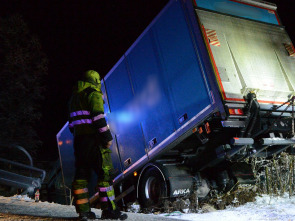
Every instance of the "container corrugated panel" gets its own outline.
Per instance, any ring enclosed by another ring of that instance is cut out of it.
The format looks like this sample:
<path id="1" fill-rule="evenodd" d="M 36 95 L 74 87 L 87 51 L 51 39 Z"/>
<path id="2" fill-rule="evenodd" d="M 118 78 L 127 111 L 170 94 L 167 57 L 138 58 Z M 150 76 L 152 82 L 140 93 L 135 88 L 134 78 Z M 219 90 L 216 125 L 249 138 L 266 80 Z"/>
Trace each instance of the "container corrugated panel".
<path id="1" fill-rule="evenodd" d="M 135 118 L 139 117 L 138 105 L 134 99 L 134 94 L 130 80 L 130 77 L 127 68 L 125 59 L 122 59 L 117 65 L 117 67 L 113 70 L 111 75 L 105 80 L 106 89 L 111 113 L 108 118 L 108 120 L 111 129 L 116 135 L 119 151 L 121 158 L 122 162 L 124 162 L 130 158 L 129 162 L 125 163 L 124 167 L 126 168 L 132 163 L 139 159 L 139 158 L 145 154 L 145 144 L 141 126 L 140 121 Z"/>
<path id="2" fill-rule="evenodd" d="M 111 131 L 113 139 L 113 140 L 112 144 L 110 148 L 112 152 L 111 155 L 113 163 L 114 168 L 113 175 L 117 175 L 123 171 L 122 167 L 119 150 L 117 145 L 116 138 L 116 137 L 113 131 Z M 110 111 L 109 106 L 108 99 L 105 87 L 104 81 L 102 79 L 101 84 L 101 90 L 103 94 L 104 106 L 104 111 L 106 120 L 108 121 L 108 119 Z"/>
<path id="3" fill-rule="evenodd" d="M 220 88 L 226 101 L 243 101 L 243 96 L 252 91 L 256 92 L 258 99 L 261 103 L 281 103 L 288 100 L 288 96 L 294 93 L 295 83 L 295 77 L 294 73 L 295 67 L 295 62 L 294 57 L 291 57 L 285 47 L 285 44 L 291 44 L 291 40 L 283 27 L 248 20 L 198 9 L 197 14 L 200 19 L 209 48 L 209 52 L 212 56 L 216 71 L 217 79 L 220 83 Z M 215 30 L 221 46 L 217 47 L 210 43 L 206 30 Z"/>
<path id="4" fill-rule="evenodd" d="M 112 131 L 116 134 L 119 150 L 125 171 L 149 158 L 149 153 L 155 153 L 161 149 L 165 149 L 172 142 L 190 129 L 191 123 L 203 114 L 210 113 L 213 100 L 211 96 L 211 90 L 208 84 L 206 74 L 198 57 L 194 36 L 188 20 L 184 3 L 180 1 L 170 1 L 166 7 L 125 54 L 104 79 L 110 108 L 109 120 Z"/>

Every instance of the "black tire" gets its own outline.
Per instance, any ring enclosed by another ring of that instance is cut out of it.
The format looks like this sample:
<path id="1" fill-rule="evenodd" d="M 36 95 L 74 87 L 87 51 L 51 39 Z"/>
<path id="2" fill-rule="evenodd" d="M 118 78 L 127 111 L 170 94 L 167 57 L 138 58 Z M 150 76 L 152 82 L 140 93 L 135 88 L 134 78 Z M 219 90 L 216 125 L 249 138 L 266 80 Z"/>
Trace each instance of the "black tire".
<path id="1" fill-rule="evenodd" d="M 168 193 L 167 184 L 159 168 L 152 166 L 147 169 L 142 175 L 139 182 L 138 192 L 139 202 L 142 208 L 157 207 L 161 206 L 163 202 L 164 198 L 166 198 Z"/>

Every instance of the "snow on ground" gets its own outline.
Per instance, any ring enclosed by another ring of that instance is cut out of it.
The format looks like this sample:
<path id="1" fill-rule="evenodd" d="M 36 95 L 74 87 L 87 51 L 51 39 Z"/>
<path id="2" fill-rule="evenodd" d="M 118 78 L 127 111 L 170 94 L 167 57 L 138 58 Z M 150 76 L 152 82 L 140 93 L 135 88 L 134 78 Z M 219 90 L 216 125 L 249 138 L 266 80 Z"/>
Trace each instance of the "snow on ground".
<path id="1" fill-rule="evenodd" d="M 40 202 L 36 203 L 36 202 L 28 197 L 24 196 L 4 197 L 0 197 L 0 220 L 31 220 L 38 220 L 42 221 L 47 220 L 68 220 L 66 221 L 74 220 L 78 220 L 75 210 L 74 206 L 61 205 L 56 203 Z M 156 221 L 160 220 L 165 221 L 172 220 L 168 217 L 161 217 L 150 214 L 128 213 L 128 221 L 136 221 L 140 220 L 149 221 Z M 91 209 L 95 213 L 97 217 L 100 217 L 102 211 L 98 209 Z M 16 214 L 14 215 L 8 216 L 11 214 Z"/>
<path id="2" fill-rule="evenodd" d="M 268 221 L 276 221 L 274 220 L 283 221 L 295 221 L 295 196 L 289 198 L 287 192 L 284 196 L 280 197 L 271 197 L 268 195 L 263 195 L 260 197 L 256 197 L 256 201 L 237 207 L 231 207 L 224 210 L 220 210 L 212 212 L 206 213 L 186 214 L 180 213 L 164 214 L 160 215 L 172 218 L 188 220 L 205 221 Z"/>
<path id="3" fill-rule="evenodd" d="M 170 214 L 151 215 L 136 213 L 128 213 L 128 220 L 142 220 L 146 221 L 155 220 L 169 220 L 174 219 L 204 221 L 276 221 L 274 220 L 283 221 L 295 221 L 295 196 L 289 198 L 287 193 L 282 197 L 271 197 L 268 195 L 263 195 L 259 197 L 256 197 L 256 202 L 251 202 L 239 207 L 232 207 L 222 210 L 205 213 L 197 213 L 185 214 L 178 212 L 174 212 Z M 33 218 L 34 215 L 34 220 L 52 220 L 50 219 L 44 219 L 50 217 L 54 220 L 77 220 L 77 215 L 73 206 L 60 205 L 55 203 L 41 202 L 37 203 L 27 197 L 16 196 L 14 197 L 0 197 L 0 220 L 7 220 L 7 214 L 29 215 Z M 99 218 L 101 211 L 97 209 L 93 209 Z M 4 215 L 6 217 L 1 217 L 1 212 Z M 8 220 L 16 220 L 13 218 Z"/>

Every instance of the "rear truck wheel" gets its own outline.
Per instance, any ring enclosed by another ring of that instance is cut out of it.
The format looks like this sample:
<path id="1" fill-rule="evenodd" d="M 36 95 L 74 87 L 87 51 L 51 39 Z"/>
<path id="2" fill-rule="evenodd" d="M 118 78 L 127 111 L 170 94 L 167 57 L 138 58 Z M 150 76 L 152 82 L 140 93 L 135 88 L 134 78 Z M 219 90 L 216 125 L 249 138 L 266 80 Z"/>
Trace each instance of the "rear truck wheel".
<path id="1" fill-rule="evenodd" d="M 167 184 L 164 176 L 162 172 L 157 166 L 154 165 L 149 167 L 144 171 L 139 180 L 138 191 L 138 199 L 140 204 L 142 208 L 157 207 L 158 207 L 162 204 L 164 199 L 166 198 L 168 193 Z"/>

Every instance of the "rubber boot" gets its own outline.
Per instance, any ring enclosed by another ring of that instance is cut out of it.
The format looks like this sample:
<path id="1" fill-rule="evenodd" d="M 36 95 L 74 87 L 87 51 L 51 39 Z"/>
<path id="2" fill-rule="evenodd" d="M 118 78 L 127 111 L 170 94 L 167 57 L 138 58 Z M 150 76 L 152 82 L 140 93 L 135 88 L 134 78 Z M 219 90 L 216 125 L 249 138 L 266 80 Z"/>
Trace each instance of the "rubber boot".
<path id="1" fill-rule="evenodd" d="M 93 219 L 96 219 L 96 217 L 95 213 L 90 211 L 91 212 L 82 212 L 79 214 L 79 218 L 81 221 L 85 221 Z"/>
<path id="2" fill-rule="evenodd" d="M 118 208 L 115 210 L 103 210 L 102 212 L 101 219 L 105 219 L 120 220 L 124 220 L 128 218 L 127 214 L 122 213 Z"/>

